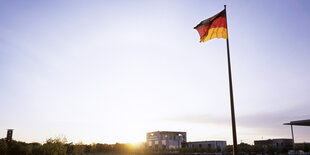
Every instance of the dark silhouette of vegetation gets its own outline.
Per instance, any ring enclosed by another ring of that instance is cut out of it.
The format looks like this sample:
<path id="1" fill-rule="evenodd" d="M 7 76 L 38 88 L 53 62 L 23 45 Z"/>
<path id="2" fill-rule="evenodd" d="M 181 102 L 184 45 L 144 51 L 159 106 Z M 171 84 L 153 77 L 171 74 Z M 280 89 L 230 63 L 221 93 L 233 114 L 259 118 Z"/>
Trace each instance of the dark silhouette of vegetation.
<path id="1" fill-rule="evenodd" d="M 8 146 L 6 141 L 4 140 L 6 139 L 0 139 L 0 155 L 6 154 L 7 150 L 8 150 Z"/>
<path id="2" fill-rule="evenodd" d="M 304 142 L 302 150 L 305 152 L 309 152 L 310 150 L 309 145 L 308 145 L 305 143 Z"/>
<path id="3" fill-rule="evenodd" d="M 47 140 L 46 143 L 43 144 L 42 149 L 44 155 L 56 155 L 54 154 L 61 155 L 66 155 L 67 150 L 67 146 L 66 148 L 65 143 L 68 141 L 64 138 L 57 138 L 53 139 L 51 138 Z"/>
<path id="4" fill-rule="evenodd" d="M 222 151 L 220 147 L 214 148 L 191 148 L 169 149 L 145 149 L 145 146 L 136 147 L 132 144 L 123 144 L 117 143 L 113 145 L 97 143 L 88 144 L 84 144 L 81 142 L 73 144 L 74 143 L 67 143 L 66 138 L 62 138 L 57 137 L 57 138 L 48 138 L 44 144 L 36 143 L 27 143 L 13 140 L 8 142 L 4 139 L 0 139 L 0 155 L 88 155 L 111 154 L 144 154 L 148 153 L 163 154 L 176 154 L 174 153 L 183 154 L 187 154 L 196 153 L 200 154 L 209 153 L 217 153 L 232 154 L 232 146 L 230 145 L 226 146 Z M 287 148 L 277 149 L 270 146 L 266 148 L 259 146 L 250 145 L 245 143 L 238 144 L 238 150 L 239 154 L 263 154 L 267 153 L 269 154 L 282 153 L 284 154 L 293 148 Z M 302 150 L 305 152 L 309 152 L 309 146 L 305 143 L 297 148 L 298 150 Z"/>
<path id="5" fill-rule="evenodd" d="M 144 151 L 144 149 L 135 149 L 132 144 L 121 144 L 117 143 L 113 145 L 103 144 L 99 143 L 95 143 L 88 145 L 81 142 L 75 144 L 71 143 L 67 143 L 67 139 L 58 137 L 56 138 L 48 138 L 44 144 L 36 143 L 27 143 L 13 140 L 10 142 L 8 142 L 4 139 L 0 139 L 0 155 L 84 155 L 89 154 L 94 155 L 97 153 L 134 153 L 138 151 Z"/>
<path id="6" fill-rule="evenodd" d="M 310 151 L 309 144 L 308 142 L 308 144 L 304 142 L 303 144 L 297 144 L 295 147 L 295 151 L 301 150 L 305 152 L 309 152 Z M 291 149 L 292 151 L 292 148 Z"/>

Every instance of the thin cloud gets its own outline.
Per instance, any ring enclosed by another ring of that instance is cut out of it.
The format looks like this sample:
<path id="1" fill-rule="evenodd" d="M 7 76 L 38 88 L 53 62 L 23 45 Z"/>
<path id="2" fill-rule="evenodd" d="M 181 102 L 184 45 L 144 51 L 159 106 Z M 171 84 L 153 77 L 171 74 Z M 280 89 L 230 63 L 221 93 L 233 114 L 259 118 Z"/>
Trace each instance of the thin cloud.
<path id="1" fill-rule="evenodd" d="M 237 116 L 236 119 L 237 124 L 239 127 L 250 128 L 264 129 L 265 128 L 275 128 L 282 125 L 287 122 L 296 120 L 309 119 L 310 115 L 306 112 L 310 107 L 306 104 L 305 104 L 292 109 L 281 110 L 277 111 L 262 113 L 251 114 L 249 115 Z M 230 124 L 230 117 L 226 116 L 217 116 L 205 114 L 187 114 L 185 115 L 181 115 L 162 119 L 166 121 L 185 122 L 191 123 L 206 124 L 210 124 L 225 125 Z"/>

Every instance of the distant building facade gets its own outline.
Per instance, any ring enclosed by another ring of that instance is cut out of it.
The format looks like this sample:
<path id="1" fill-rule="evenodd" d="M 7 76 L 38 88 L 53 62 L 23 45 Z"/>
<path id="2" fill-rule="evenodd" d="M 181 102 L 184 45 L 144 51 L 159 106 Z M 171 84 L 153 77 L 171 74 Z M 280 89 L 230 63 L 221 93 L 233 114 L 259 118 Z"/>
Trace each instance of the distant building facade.
<path id="1" fill-rule="evenodd" d="M 188 142 L 187 145 L 188 148 L 206 148 L 215 149 L 219 147 L 221 150 L 222 152 L 225 146 L 226 148 L 226 141 L 196 141 L 194 142 Z"/>
<path id="2" fill-rule="evenodd" d="M 146 138 L 146 147 L 149 149 L 173 149 L 185 147 L 187 138 L 186 136 L 186 132 L 165 131 L 164 131 L 158 131 L 154 132 L 151 132 L 147 133 Z"/>
<path id="3" fill-rule="evenodd" d="M 264 148 L 265 149 L 269 148 L 268 147 L 268 146 L 271 147 L 275 148 L 279 150 L 280 150 L 284 148 L 293 147 L 293 143 L 292 139 L 269 139 L 267 140 L 258 140 L 254 141 L 254 145 L 256 146 L 260 146 Z"/>

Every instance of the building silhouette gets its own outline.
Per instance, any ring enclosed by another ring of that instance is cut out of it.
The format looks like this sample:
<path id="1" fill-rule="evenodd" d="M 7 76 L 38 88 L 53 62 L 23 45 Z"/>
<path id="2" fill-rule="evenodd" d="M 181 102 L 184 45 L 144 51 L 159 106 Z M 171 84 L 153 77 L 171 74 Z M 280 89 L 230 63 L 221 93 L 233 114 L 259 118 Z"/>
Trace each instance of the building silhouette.
<path id="1" fill-rule="evenodd" d="M 13 129 L 8 129 L 7 131 L 7 135 L 6 140 L 7 142 L 11 142 L 12 141 L 13 133 Z"/>
<path id="2" fill-rule="evenodd" d="M 211 149 L 215 149 L 220 148 L 222 152 L 223 150 L 226 146 L 226 141 L 195 141 L 193 142 L 188 142 L 187 144 L 187 148 L 198 148 Z"/>
<path id="3" fill-rule="evenodd" d="M 255 146 L 259 146 L 263 148 L 265 151 L 268 147 L 272 147 L 278 150 L 280 150 L 284 148 L 292 148 L 293 146 L 293 140 L 291 139 L 281 138 L 283 139 L 276 139 L 260 140 L 255 140 L 254 143 Z"/>

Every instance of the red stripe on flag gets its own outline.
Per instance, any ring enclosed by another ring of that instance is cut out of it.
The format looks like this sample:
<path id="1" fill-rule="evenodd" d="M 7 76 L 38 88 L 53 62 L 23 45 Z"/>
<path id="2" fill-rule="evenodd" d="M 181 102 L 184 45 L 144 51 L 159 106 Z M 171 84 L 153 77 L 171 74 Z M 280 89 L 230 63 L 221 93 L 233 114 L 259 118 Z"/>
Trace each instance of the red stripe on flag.
<path id="1" fill-rule="evenodd" d="M 215 19 L 212 23 L 210 28 L 214 28 L 221 27 L 227 28 L 227 24 L 226 19 L 225 17 L 219 17 Z"/>
<path id="2" fill-rule="evenodd" d="M 210 26 L 205 26 L 205 27 L 198 29 L 197 30 L 200 36 L 200 38 L 204 37 L 206 34 L 207 36 L 207 34 L 209 30 Z"/>

